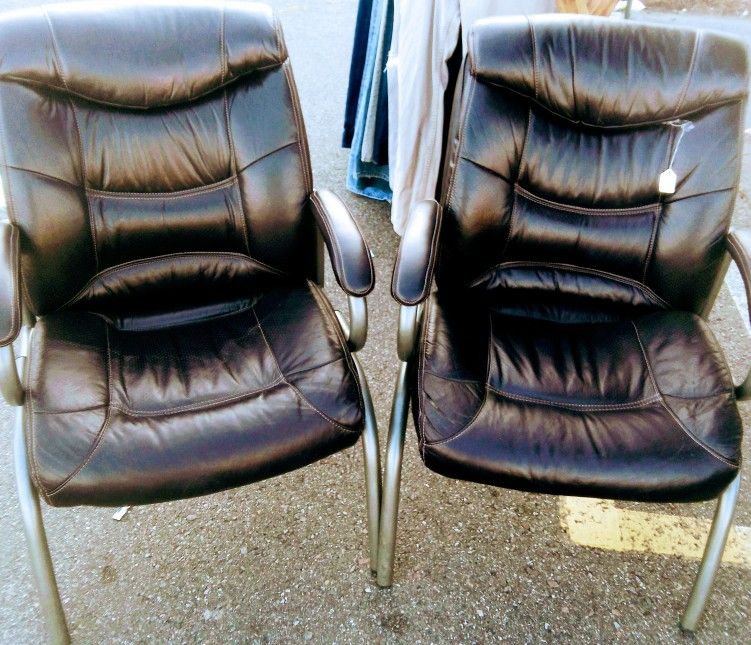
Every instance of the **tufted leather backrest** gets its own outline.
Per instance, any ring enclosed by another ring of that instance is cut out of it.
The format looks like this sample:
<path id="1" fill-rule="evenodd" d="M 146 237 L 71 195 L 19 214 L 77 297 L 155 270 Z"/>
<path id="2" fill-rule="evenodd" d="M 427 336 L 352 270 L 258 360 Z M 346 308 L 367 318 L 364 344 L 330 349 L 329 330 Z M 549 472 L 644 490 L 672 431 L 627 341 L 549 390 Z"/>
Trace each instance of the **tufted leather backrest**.
<path id="1" fill-rule="evenodd" d="M 27 300 L 37 315 L 72 306 L 126 314 L 209 304 L 226 298 L 243 296 L 284 275 L 315 277 L 318 245 L 308 202 L 312 182 L 304 126 L 280 26 L 267 6 L 243 1 L 139 0 L 119 3 L 82 3 L 46 6 L 0 16 L 0 131 L 4 180 L 10 216 L 20 230 L 22 279 Z"/>
<path id="2" fill-rule="evenodd" d="M 725 254 L 724 236 L 729 226 L 740 173 L 744 106 L 748 83 L 747 56 L 742 44 L 726 36 L 604 19 L 563 16 L 538 16 L 480 20 L 471 32 L 459 108 L 454 110 L 442 192 L 444 211 L 439 285 L 464 288 L 470 285 L 493 292 L 510 311 L 563 319 L 597 319 L 606 311 L 628 311 L 635 307 L 670 308 L 701 312 L 714 293 Z M 659 193 L 658 180 L 673 156 L 677 185 L 674 193 Z"/>

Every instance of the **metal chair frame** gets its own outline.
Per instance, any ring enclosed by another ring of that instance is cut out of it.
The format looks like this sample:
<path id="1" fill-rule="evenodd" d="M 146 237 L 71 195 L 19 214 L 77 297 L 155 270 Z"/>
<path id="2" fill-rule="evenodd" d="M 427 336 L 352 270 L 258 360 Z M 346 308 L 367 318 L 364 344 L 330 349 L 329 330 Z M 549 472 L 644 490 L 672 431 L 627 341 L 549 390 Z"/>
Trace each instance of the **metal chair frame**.
<path id="1" fill-rule="evenodd" d="M 28 311 L 23 311 L 23 326 L 17 342 L 19 350 L 16 355 L 13 344 L 0 348 L 0 390 L 8 403 L 17 407 L 14 424 L 14 462 L 17 488 L 24 529 L 28 545 L 31 568 L 50 642 L 57 644 L 70 643 L 70 636 L 58 588 L 45 532 L 38 493 L 31 479 L 25 441 L 25 397 L 24 386 L 29 345 L 35 319 Z M 365 474 L 369 561 L 372 572 L 377 569 L 381 479 L 381 473 L 377 425 L 368 383 L 360 362 L 353 352 L 354 363 L 361 386 L 365 414 L 362 441 Z M 354 352 L 362 348 L 367 336 L 367 306 L 365 298 L 349 297 L 350 324 L 336 311 L 337 318 L 350 348 Z"/>
<path id="2" fill-rule="evenodd" d="M 397 347 L 400 361 L 397 375 L 388 435 L 384 468 L 377 578 L 377 584 L 386 589 L 392 585 L 401 480 L 402 461 L 410 398 L 409 373 L 413 366 L 421 324 L 422 305 L 401 306 L 399 322 Z M 732 525 L 740 483 L 739 473 L 719 497 L 713 520 L 697 576 L 680 622 L 680 628 L 693 633 L 697 627 L 712 587 Z M 751 370 L 745 382 L 736 388 L 739 398 L 743 398 L 745 383 L 751 383 Z"/>

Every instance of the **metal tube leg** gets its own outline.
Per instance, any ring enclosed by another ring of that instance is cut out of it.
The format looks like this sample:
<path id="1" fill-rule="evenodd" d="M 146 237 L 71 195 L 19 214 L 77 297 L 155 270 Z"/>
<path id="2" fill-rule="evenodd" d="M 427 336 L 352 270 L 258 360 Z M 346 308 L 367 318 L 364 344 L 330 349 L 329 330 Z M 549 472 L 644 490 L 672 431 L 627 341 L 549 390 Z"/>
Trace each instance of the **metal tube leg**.
<path id="1" fill-rule="evenodd" d="M 381 469 L 377 425 L 371 395 L 366 377 L 357 356 L 353 354 L 354 361 L 359 380 L 361 384 L 365 410 L 365 425 L 362 440 L 364 459 L 366 486 L 366 499 L 368 523 L 369 557 L 371 571 L 375 573 L 377 567 L 379 526 L 381 497 Z"/>
<path id="2" fill-rule="evenodd" d="M 701 564 L 689 599 L 680 622 L 681 628 L 688 631 L 694 631 L 700 619 L 712 586 L 715 575 L 719 566 L 733 520 L 740 484 L 740 473 L 730 484 L 719 498 Z"/>
<path id="3" fill-rule="evenodd" d="M 16 413 L 14 436 L 14 458 L 18 495 L 29 552 L 33 576 L 35 581 L 44 618 L 47 624 L 51 643 L 64 644 L 71 642 L 58 590 L 43 524 L 39 499 L 30 477 L 24 438 L 24 407 L 18 407 Z"/>
<path id="4" fill-rule="evenodd" d="M 384 475 L 384 486 L 381 510 L 377 581 L 379 587 L 390 587 L 392 583 L 397 522 L 400 489 L 401 469 L 409 399 L 407 377 L 409 364 L 401 361 L 397 378 L 391 414 Z"/>

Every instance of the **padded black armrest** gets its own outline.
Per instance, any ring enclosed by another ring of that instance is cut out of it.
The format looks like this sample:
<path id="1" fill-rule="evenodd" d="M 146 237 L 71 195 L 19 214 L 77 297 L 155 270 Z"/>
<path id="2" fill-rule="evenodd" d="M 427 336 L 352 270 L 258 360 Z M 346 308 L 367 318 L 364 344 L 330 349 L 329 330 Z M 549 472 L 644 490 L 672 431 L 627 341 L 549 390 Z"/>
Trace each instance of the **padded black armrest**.
<path id="1" fill-rule="evenodd" d="M 437 255 L 441 224 L 442 210 L 439 204 L 433 200 L 425 200 L 416 204 L 409 216 L 399 248 L 395 264 L 392 281 L 392 296 L 403 305 L 410 306 L 416 305 L 425 300 L 430 292 Z"/>
<path id="2" fill-rule="evenodd" d="M 21 315 L 19 255 L 19 240 L 18 229 L 8 221 L 1 221 L 0 226 L 0 348 L 12 343 L 19 334 L 21 322 Z"/>
<path id="3" fill-rule="evenodd" d="M 738 267 L 744 283 L 749 310 L 749 317 L 751 321 L 751 230 L 741 230 L 731 230 L 727 235 L 726 240 L 728 250 L 732 258 Z M 751 398 L 751 369 L 742 384 L 736 387 L 736 399 L 743 400 Z"/>
<path id="4" fill-rule="evenodd" d="M 312 192 L 311 201 L 315 215 L 330 257 L 337 282 L 346 293 L 360 297 L 367 295 L 373 289 L 375 282 L 374 270 L 370 251 L 356 222 L 345 205 L 337 195 L 327 189 Z"/>

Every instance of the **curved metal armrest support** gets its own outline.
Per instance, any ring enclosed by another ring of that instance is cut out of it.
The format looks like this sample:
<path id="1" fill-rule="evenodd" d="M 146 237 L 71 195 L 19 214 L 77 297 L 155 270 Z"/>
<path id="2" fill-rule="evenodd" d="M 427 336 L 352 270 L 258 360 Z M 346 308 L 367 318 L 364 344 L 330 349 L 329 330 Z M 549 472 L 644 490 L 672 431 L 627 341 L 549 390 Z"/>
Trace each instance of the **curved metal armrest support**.
<path id="1" fill-rule="evenodd" d="M 433 200 L 424 200 L 415 205 L 410 214 L 399 248 L 394 268 L 392 282 L 392 296 L 405 307 L 417 305 L 426 299 L 430 292 L 438 252 L 442 215 L 441 206 Z"/>
<path id="2" fill-rule="evenodd" d="M 726 238 L 727 247 L 731 257 L 738 267 L 740 271 L 744 284 L 749 308 L 749 316 L 751 320 L 751 230 L 737 229 L 729 232 Z M 737 400 L 746 400 L 751 399 L 751 368 L 746 377 L 742 383 L 735 388 L 735 392 Z"/>
<path id="3" fill-rule="evenodd" d="M 375 276 L 371 253 L 354 218 L 339 197 L 331 191 L 323 190 L 312 192 L 310 199 L 318 226 L 327 248 L 337 282 L 348 295 L 362 298 L 372 291 L 375 283 Z"/>
<path id="4" fill-rule="evenodd" d="M 336 316 L 343 331 L 349 348 L 352 352 L 356 352 L 363 348 L 367 339 L 368 317 L 366 298 L 348 295 L 349 323 L 345 320 L 339 311 L 335 311 Z"/>
<path id="5" fill-rule="evenodd" d="M 16 362 L 16 357 L 13 345 L 10 344 L 0 347 L 0 390 L 4 399 L 9 405 L 16 406 L 20 406 L 24 403 L 25 394 Z"/>
<path id="6" fill-rule="evenodd" d="M 415 353 L 420 326 L 423 306 L 421 304 L 409 306 L 401 305 L 397 338 L 397 348 L 399 359 L 404 362 L 408 362 Z"/>

